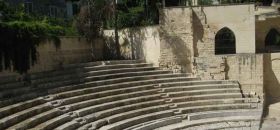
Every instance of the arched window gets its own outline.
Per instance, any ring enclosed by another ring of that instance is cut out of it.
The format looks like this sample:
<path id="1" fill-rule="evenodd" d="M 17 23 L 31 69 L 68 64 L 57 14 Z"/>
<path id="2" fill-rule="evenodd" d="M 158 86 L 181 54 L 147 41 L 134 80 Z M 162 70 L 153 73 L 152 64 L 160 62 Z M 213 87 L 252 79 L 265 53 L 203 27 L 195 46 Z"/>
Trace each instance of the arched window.
<path id="1" fill-rule="evenodd" d="M 236 42 L 234 33 L 229 29 L 229 28 L 225 27 L 223 28 L 217 32 L 216 36 L 215 37 L 215 54 L 235 54 L 236 52 Z"/>
<path id="2" fill-rule="evenodd" d="M 265 47 L 266 51 L 271 52 L 275 51 L 279 51 L 280 49 L 280 34 L 276 29 L 272 28 L 268 33 L 265 39 Z"/>

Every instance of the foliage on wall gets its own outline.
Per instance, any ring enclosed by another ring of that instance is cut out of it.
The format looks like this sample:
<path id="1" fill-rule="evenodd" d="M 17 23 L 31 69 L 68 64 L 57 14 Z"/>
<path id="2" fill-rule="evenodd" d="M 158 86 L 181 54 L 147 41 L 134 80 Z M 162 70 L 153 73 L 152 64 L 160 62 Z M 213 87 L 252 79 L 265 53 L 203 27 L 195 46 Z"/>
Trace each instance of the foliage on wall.
<path id="1" fill-rule="evenodd" d="M 43 23 L 39 23 L 35 22 L 34 23 L 26 22 L 15 21 L 15 22 L 4 23 L 0 23 L 0 37 L 1 35 L 0 42 L 0 70 L 7 69 L 16 71 L 20 73 L 28 72 L 27 71 L 32 64 L 33 66 L 35 62 L 36 64 L 37 57 L 37 53 L 36 48 L 39 44 L 40 43 L 45 40 L 52 39 L 57 47 L 58 45 L 59 47 L 59 39 L 56 35 L 63 35 L 64 32 L 63 32 L 61 27 L 57 26 L 51 26 Z"/>
<path id="2" fill-rule="evenodd" d="M 36 63 L 38 54 L 37 53 L 36 48 L 39 44 L 46 40 L 53 40 L 53 42 L 58 48 L 60 41 L 58 36 L 65 35 L 65 30 L 60 26 L 48 24 L 45 19 L 39 20 L 27 14 L 22 10 L 14 10 L 6 5 L 7 4 L 0 0 L 0 7 L 1 7 L 0 11 L 2 15 L 0 22 L 0 71 L 7 70 L 15 71 L 21 73 L 27 72 L 30 67 Z"/>

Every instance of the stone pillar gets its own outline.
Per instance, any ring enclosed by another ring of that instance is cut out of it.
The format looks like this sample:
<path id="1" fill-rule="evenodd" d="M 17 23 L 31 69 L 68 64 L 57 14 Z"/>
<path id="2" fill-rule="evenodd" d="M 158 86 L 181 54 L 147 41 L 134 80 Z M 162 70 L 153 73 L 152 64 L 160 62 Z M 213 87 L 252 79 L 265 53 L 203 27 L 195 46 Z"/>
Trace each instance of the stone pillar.
<path id="1" fill-rule="evenodd" d="M 271 6 L 274 6 L 275 4 L 275 0 L 273 0 L 271 4 Z"/>
<path id="2" fill-rule="evenodd" d="M 68 1 L 66 2 L 67 14 L 67 18 L 72 18 L 73 16 L 73 5 L 72 1 Z"/>
<path id="3" fill-rule="evenodd" d="M 162 6 L 165 7 L 165 0 L 162 0 Z"/>
<path id="4" fill-rule="evenodd" d="M 271 6 L 273 6 L 280 5 L 280 0 L 273 0 Z"/>
<path id="5" fill-rule="evenodd" d="M 198 4 L 198 0 L 192 0 L 192 6 L 197 6 Z"/>

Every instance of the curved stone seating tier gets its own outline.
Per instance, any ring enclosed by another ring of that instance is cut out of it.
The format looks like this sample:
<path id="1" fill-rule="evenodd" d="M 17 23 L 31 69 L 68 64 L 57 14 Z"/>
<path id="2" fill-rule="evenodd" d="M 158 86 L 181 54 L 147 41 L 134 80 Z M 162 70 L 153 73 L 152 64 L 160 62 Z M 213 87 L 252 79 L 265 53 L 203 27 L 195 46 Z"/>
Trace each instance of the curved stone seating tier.
<path id="1" fill-rule="evenodd" d="M 165 126 L 156 128 L 155 130 L 200 130 L 213 129 L 213 130 L 229 128 L 237 129 L 241 127 L 241 129 L 247 125 L 248 128 L 255 130 L 256 126 L 258 130 L 258 128 L 260 121 L 260 116 L 232 116 L 234 117 L 228 116 L 229 117 L 224 117 L 210 118 L 192 121 L 184 120 L 179 123 L 177 123 L 170 125 Z M 212 128 L 208 128 L 211 126 L 210 125 L 214 125 L 213 126 Z M 223 125 L 219 125 L 219 123 L 223 123 Z"/>
<path id="2" fill-rule="evenodd" d="M 28 85 L 24 85 L 28 83 L 25 83 L 21 78 L 20 80 L 15 78 L 17 78 L 16 76 L 12 76 L 15 80 L 11 80 L 11 75 L 7 77 L 1 77 L 3 82 L 0 83 L 0 100 L 4 98 L 9 98 L 15 96 L 17 96 L 23 93 L 26 93 L 30 91 L 34 91 L 39 88 L 38 87 L 37 85 L 39 81 L 40 85 L 42 85 L 43 81 L 47 84 L 47 83 L 52 82 L 52 83 L 54 85 L 60 85 L 57 83 L 53 83 L 53 82 L 58 81 L 60 81 L 61 86 L 62 85 L 71 84 L 75 83 L 82 82 L 82 80 L 77 80 L 75 79 L 80 79 L 88 75 L 89 76 L 93 74 L 94 73 L 99 73 L 95 71 L 86 70 L 91 72 L 84 72 L 79 68 L 77 69 L 69 69 L 76 72 L 67 74 L 63 73 L 60 76 L 59 73 L 55 73 L 56 71 L 46 72 L 41 73 L 37 74 L 32 74 L 30 75 L 31 79 L 32 80 L 27 82 L 31 82 L 32 86 Z M 107 67 L 99 66 L 90 67 L 91 69 L 96 70 L 108 69 L 113 68 L 123 67 L 124 68 L 131 69 L 126 71 L 134 71 L 132 72 L 143 70 L 153 70 L 158 68 L 152 67 L 147 67 L 152 65 L 150 64 L 144 63 L 134 64 L 136 63 L 132 64 L 129 64 L 111 65 Z M 67 72 L 70 70 L 61 70 L 63 71 L 58 71 L 59 72 Z M 110 72 L 110 70 L 107 70 L 107 73 Z M 134 68 L 136 67 L 143 67 L 141 68 Z M 63 80 L 68 80 L 67 79 L 71 81 L 65 81 Z M 121 70 L 123 71 L 121 72 L 125 72 L 125 70 Z M 6 82 L 5 79 L 9 79 Z M 62 80 L 64 84 L 61 84 Z M 132 62 L 127 62 L 130 63 L 134 63 Z M 106 73 L 106 70 L 105 72 L 102 73 Z M 47 87 L 50 87 L 50 83 L 49 86 Z M 43 75 L 44 77 L 41 76 Z M 91 79 L 86 79 L 89 80 Z M 33 92 L 36 93 L 38 92 Z"/>
<path id="3" fill-rule="evenodd" d="M 78 72 L 74 74 L 64 75 L 52 77 L 45 78 L 33 79 L 31 80 L 33 84 L 39 84 L 51 81 L 57 81 L 70 79 L 79 78 L 84 78 L 86 79 L 93 78 L 93 79 L 97 77 L 95 76 L 103 76 L 103 78 L 108 78 L 113 77 L 113 78 L 121 76 L 125 76 L 125 74 L 132 74 L 132 76 L 136 72 L 149 71 L 156 70 L 159 68 L 151 67 L 140 67 L 138 68 L 127 68 L 111 69 L 96 71 L 82 72 Z M 116 73 L 121 73 L 117 75 Z M 131 67 L 130 65 L 129 67 Z"/>
<path id="4" fill-rule="evenodd" d="M 23 87 L 12 87 L 0 92 L 0 98 L 5 99 L 0 102 L 0 129 L 23 130 L 27 129 L 42 130 L 84 130 L 88 129 L 93 130 L 97 129 L 104 130 L 138 130 L 161 129 L 165 130 L 174 129 L 205 129 L 209 124 L 209 129 L 226 129 L 237 128 L 256 127 L 261 117 L 262 109 L 262 105 L 258 97 L 249 97 L 243 94 L 237 81 L 215 80 L 201 80 L 188 74 L 174 74 L 170 71 L 162 70 L 140 60 L 133 60 L 129 61 L 117 61 L 95 62 L 69 65 L 63 66 L 60 70 L 38 73 L 29 75 L 30 82 L 27 86 L 24 82 Z M 0 79 L 0 84 L 13 84 L 21 81 L 11 79 L 4 81 Z M 19 94 L 12 98 L 8 98 L 4 95 Z M 231 121 L 233 125 L 228 126 L 222 125 Z"/>
<path id="5" fill-rule="evenodd" d="M 130 62 L 132 63 L 127 63 L 106 65 L 101 65 L 103 64 L 98 65 L 88 66 L 80 67 L 66 68 L 62 68 L 59 70 L 50 71 L 44 72 L 34 73 L 30 75 L 30 79 L 36 80 L 37 79 L 46 78 L 46 76 L 48 77 L 52 76 L 56 76 L 67 75 L 75 73 L 81 74 L 85 73 L 85 75 L 88 73 L 95 71 L 100 72 L 98 71 L 102 72 L 103 70 L 103 73 L 107 71 L 106 70 L 110 69 L 111 70 L 115 70 L 112 72 L 117 72 L 116 69 L 128 69 L 128 70 L 133 68 L 140 67 L 152 67 L 152 64 L 148 63 L 134 63 Z"/>
<path id="6" fill-rule="evenodd" d="M 76 80 L 78 82 L 82 81 L 84 82 L 84 78 L 82 79 L 74 79 L 66 81 L 63 80 L 58 82 L 50 82 L 41 84 L 36 87 L 27 87 L 15 89 L 11 91 L 9 90 L 1 92 L 0 93 L 0 98 L 2 94 L 3 95 L 9 95 L 13 94 L 24 93 L 24 96 L 28 97 L 28 96 L 32 97 L 37 96 L 41 96 L 48 93 L 52 93 L 52 91 L 58 90 L 61 88 L 56 86 L 64 86 L 65 89 L 65 85 L 71 86 L 73 88 L 75 86 L 79 88 L 83 88 L 84 86 L 91 85 L 95 85 L 101 84 L 106 82 L 110 85 L 110 82 L 119 83 L 117 82 L 122 82 L 125 80 L 130 81 L 137 80 L 141 80 L 142 78 L 151 79 L 165 77 L 176 77 L 185 76 L 188 74 L 167 74 L 171 72 L 169 71 L 162 71 L 158 70 L 156 71 L 142 71 L 137 73 L 135 72 L 134 71 L 135 75 L 142 75 L 140 76 L 135 76 L 132 75 L 134 74 L 126 74 L 124 77 L 112 79 L 108 79 L 108 75 L 107 77 L 101 76 L 103 75 L 97 76 L 96 75 L 94 80 L 94 78 L 90 79 L 90 78 L 85 80 L 92 81 L 94 81 L 87 84 L 87 83 L 80 83 L 76 85 L 67 85 L 70 84 L 75 84 Z M 9 105 L 9 104 L 13 98 L 7 101 L 1 101 L 0 103 L 0 107 L 3 106 Z M 113 77 L 115 76 L 120 77 L 119 73 L 115 73 Z M 96 81 L 101 80 L 100 83 Z M 56 88 L 53 90 L 51 90 L 51 88 Z M 41 90 L 46 89 L 45 92 Z M 20 98 L 15 98 L 13 99 L 17 99 L 15 101 Z M 108 80 L 103 80 L 102 80 L 103 78 Z M 21 98 L 24 98 L 21 94 Z M 134 77 L 128 77 L 132 76 Z"/>

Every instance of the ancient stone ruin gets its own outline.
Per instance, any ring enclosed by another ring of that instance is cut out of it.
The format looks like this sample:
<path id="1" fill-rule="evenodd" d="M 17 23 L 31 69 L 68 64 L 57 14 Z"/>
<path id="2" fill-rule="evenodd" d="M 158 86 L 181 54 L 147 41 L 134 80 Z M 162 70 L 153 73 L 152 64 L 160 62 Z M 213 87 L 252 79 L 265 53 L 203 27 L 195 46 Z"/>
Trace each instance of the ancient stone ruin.
<path id="1" fill-rule="evenodd" d="M 191 7 L 167 7 L 160 10 L 160 24 L 157 26 L 123 30 L 120 33 L 120 42 L 123 55 L 134 56 L 129 58 L 138 60 L 125 60 L 85 62 L 91 60 L 85 58 L 83 63 L 67 64 L 76 59 L 81 59 L 90 55 L 89 45 L 85 45 L 82 49 L 78 51 L 79 44 L 71 43 L 71 50 L 55 51 L 51 57 L 43 51 L 38 53 L 47 55 L 47 60 L 42 60 L 30 70 L 28 74 L 19 76 L 8 72 L 1 72 L 0 83 L 0 129 L 17 130 L 31 129 L 36 130 L 150 130 L 217 130 L 253 130 L 278 129 L 280 110 L 279 106 L 280 98 L 280 67 L 280 47 L 278 43 L 280 24 L 279 10 L 277 6 L 265 7 L 257 7 L 253 4 L 239 4 L 234 5 L 197 6 Z M 102 47 L 97 48 L 96 52 L 102 51 Z M 110 37 L 112 31 L 105 33 Z"/>

